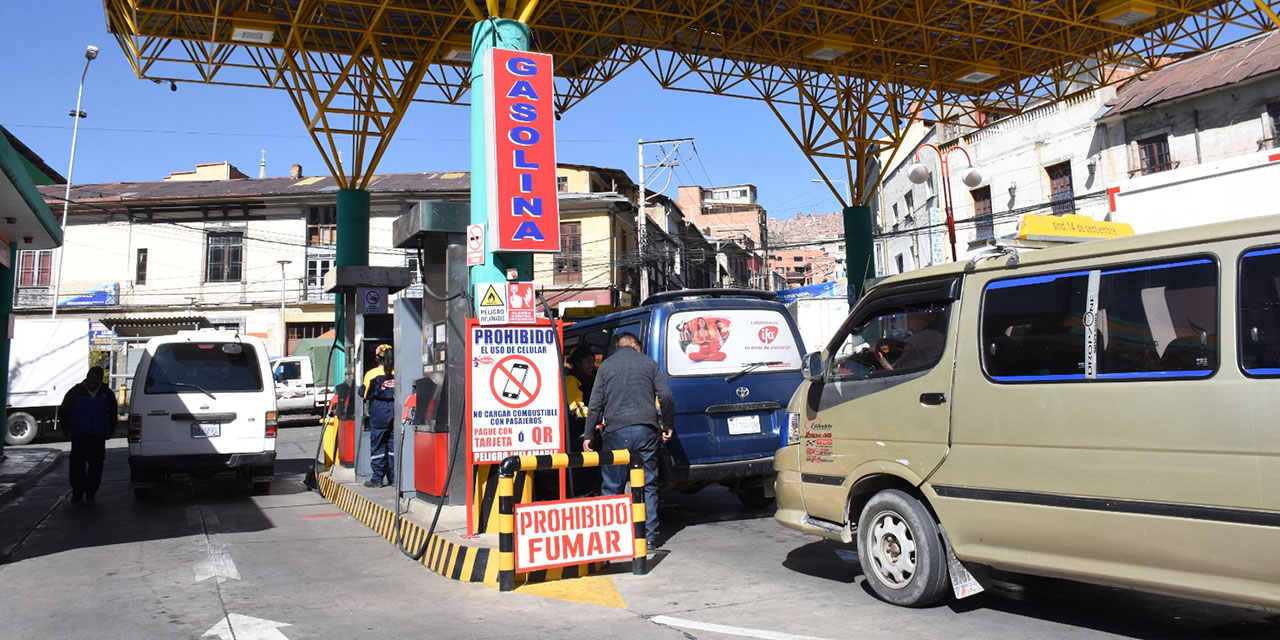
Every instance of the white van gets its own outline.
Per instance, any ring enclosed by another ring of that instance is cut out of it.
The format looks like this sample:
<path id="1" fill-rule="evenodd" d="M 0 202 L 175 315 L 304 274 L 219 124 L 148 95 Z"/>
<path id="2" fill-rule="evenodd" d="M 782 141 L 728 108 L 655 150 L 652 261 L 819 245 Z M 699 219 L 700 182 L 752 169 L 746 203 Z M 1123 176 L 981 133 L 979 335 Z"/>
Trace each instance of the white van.
<path id="1" fill-rule="evenodd" d="M 220 472 L 233 472 L 252 481 L 255 492 L 266 492 L 273 481 L 277 427 L 275 394 L 265 346 L 259 339 L 203 329 L 154 338 L 147 343 L 133 381 L 128 433 L 131 482 L 137 497 L 146 497 L 155 483 L 179 472 L 205 477 Z"/>

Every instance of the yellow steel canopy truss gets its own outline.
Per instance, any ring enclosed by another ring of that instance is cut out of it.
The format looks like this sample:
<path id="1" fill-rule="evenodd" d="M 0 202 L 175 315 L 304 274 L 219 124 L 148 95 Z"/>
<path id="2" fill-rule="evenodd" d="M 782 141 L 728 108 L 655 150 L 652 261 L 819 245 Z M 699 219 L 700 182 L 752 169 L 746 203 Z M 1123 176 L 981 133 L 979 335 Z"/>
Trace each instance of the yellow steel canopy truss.
<path id="1" fill-rule="evenodd" d="M 992 114 L 1013 114 L 1195 53 L 1202 53 L 1277 27 L 1276 0 L 783 0 L 488 0 L 482 5 L 473 0 L 104 0 L 109 26 L 141 78 L 286 89 L 334 173 L 345 188 L 365 186 L 411 101 L 465 104 L 471 31 L 474 21 L 495 17 L 521 19 L 532 26 L 534 49 L 556 56 L 557 108 L 564 112 L 637 62 L 664 88 L 765 101 L 821 174 L 831 158 L 839 162 L 857 201 L 866 201 L 876 182 L 858 179 L 873 153 L 898 146 L 912 117 L 965 124 Z"/>

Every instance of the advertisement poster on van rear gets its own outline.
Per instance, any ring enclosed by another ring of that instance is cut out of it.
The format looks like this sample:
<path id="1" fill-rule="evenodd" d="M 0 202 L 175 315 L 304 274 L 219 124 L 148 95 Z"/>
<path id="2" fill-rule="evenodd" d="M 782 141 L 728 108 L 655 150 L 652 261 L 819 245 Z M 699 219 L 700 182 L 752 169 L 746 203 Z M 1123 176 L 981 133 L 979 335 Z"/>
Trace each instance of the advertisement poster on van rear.
<path id="1" fill-rule="evenodd" d="M 562 369 L 557 352 L 554 330 L 550 325 L 518 326 L 482 326 L 473 322 L 468 326 L 467 369 L 466 381 L 468 402 L 469 449 L 471 461 L 476 464 L 496 463 L 511 455 L 530 455 L 560 453 L 564 451 L 562 415 Z"/>
<path id="2" fill-rule="evenodd" d="M 755 372 L 799 370 L 802 355 L 785 316 L 781 312 L 763 309 L 713 309 L 673 313 L 667 320 L 667 374 L 674 376 L 703 375 L 731 375 L 749 367 Z"/>

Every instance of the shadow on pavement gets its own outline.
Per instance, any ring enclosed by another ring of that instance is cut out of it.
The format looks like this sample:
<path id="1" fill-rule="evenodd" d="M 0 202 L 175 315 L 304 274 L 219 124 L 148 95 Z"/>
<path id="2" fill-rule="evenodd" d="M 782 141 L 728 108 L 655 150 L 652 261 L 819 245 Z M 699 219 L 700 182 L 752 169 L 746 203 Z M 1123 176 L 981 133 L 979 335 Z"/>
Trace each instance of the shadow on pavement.
<path id="1" fill-rule="evenodd" d="M 822 579 L 848 584 L 853 584 L 862 573 L 854 545 L 849 545 L 827 540 L 819 540 L 805 545 L 789 552 L 782 565 L 789 570 Z"/>
<path id="2" fill-rule="evenodd" d="M 665 543 L 685 529 L 709 523 L 732 522 L 754 520 L 772 519 L 774 511 L 772 506 L 765 509 L 750 509 L 743 506 L 736 496 L 722 486 L 709 486 L 694 493 L 686 494 L 675 492 L 664 493 L 659 495 L 660 539 Z"/>
<path id="3" fill-rule="evenodd" d="M 1035 576 L 992 572 L 988 592 L 963 600 L 949 599 L 947 607 L 958 614 L 982 608 L 1135 638 L 1187 639 L 1210 638 L 1280 638 L 1280 614 L 1117 588 Z"/>
<path id="4" fill-rule="evenodd" d="M 5 506 L 0 516 L 5 528 L 15 530 L 15 536 L 25 540 L 5 561 L 12 563 L 75 549 L 208 535 L 264 531 L 275 526 L 258 505 L 248 481 L 225 475 L 202 479 L 179 476 L 154 488 L 150 499 L 135 499 L 129 480 L 127 447 L 115 447 L 107 450 L 102 484 L 94 502 L 71 503 L 69 499 L 68 466 L 65 458 L 17 500 Z M 277 458 L 276 477 L 269 494 L 280 495 L 303 493 L 302 475 L 311 464 L 308 458 Z"/>

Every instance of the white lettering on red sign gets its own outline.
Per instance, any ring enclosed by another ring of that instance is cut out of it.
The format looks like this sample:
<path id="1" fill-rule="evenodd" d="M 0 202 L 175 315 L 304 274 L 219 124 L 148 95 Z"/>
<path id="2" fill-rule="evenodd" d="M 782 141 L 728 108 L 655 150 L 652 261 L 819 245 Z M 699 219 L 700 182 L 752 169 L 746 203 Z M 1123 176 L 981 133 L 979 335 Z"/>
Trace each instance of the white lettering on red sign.
<path id="1" fill-rule="evenodd" d="M 558 252 L 560 248 L 558 197 L 556 177 L 554 122 L 554 84 L 551 55 L 494 48 L 484 53 L 485 118 L 487 127 L 487 174 L 490 250 L 506 252 Z"/>
<path id="2" fill-rule="evenodd" d="M 631 498 L 623 495 L 549 502 L 540 502 L 517 505 L 514 510 L 514 529 L 516 572 L 525 572 L 569 565 L 629 558 L 634 557 L 634 533 Z"/>

